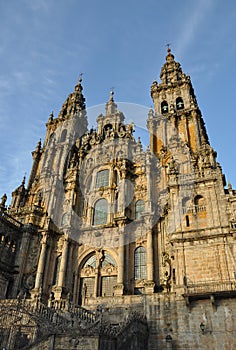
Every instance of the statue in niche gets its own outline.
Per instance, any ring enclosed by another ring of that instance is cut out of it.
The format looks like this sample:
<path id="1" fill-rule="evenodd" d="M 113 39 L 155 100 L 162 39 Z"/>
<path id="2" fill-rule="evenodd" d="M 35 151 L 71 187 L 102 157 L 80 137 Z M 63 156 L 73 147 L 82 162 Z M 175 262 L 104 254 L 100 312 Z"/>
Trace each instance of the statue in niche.
<path id="1" fill-rule="evenodd" d="M 128 124 L 126 127 L 126 136 L 132 140 L 134 140 L 133 133 L 133 125 L 132 124 Z"/>
<path id="2" fill-rule="evenodd" d="M 124 125 L 121 125 L 119 129 L 118 135 L 120 136 L 118 137 L 124 137 L 125 135 L 126 134 Z"/>
<path id="3" fill-rule="evenodd" d="M 170 161 L 168 163 L 169 170 L 169 174 L 177 174 L 178 172 L 176 161 L 174 160 L 173 156 L 171 156 Z"/>

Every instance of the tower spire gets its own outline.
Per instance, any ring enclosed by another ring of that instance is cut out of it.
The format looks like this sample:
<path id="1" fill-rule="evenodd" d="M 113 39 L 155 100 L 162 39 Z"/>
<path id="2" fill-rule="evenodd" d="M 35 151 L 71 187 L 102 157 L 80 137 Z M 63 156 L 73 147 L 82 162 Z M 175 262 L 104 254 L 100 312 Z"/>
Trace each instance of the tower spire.
<path id="1" fill-rule="evenodd" d="M 114 87 L 112 87 L 110 91 L 110 95 L 109 100 L 106 104 L 106 113 L 107 117 L 109 115 L 115 114 L 118 111 L 117 106 L 117 105 L 114 101 Z"/>
<path id="2" fill-rule="evenodd" d="M 193 153 L 198 152 L 204 141 L 208 143 L 208 138 L 202 117 L 196 99 L 190 77 L 184 73 L 179 62 L 176 62 L 170 48 L 170 44 L 167 44 L 167 51 L 166 60 L 161 70 L 160 76 L 161 82 L 154 81 L 151 88 L 151 94 L 154 104 L 155 115 L 163 125 L 156 130 L 153 129 L 155 125 L 155 118 L 148 117 L 148 125 L 151 127 L 150 132 L 154 134 L 158 142 L 151 140 L 151 145 L 155 145 L 155 152 L 159 153 L 163 146 L 170 142 L 173 131 L 178 134 L 179 139 L 186 143 Z M 166 131 L 167 125 L 171 130 Z M 161 114 L 164 118 L 160 118 Z M 161 128 L 163 129 L 161 133 Z"/>
<path id="3" fill-rule="evenodd" d="M 78 82 L 74 89 L 74 90 L 68 97 L 62 106 L 62 108 L 58 116 L 61 119 L 65 119 L 70 116 L 72 115 L 76 115 L 77 113 L 86 109 L 85 100 L 85 99 L 82 92 L 83 91 L 82 82 L 82 74 L 84 73 L 80 73 L 78 80 Z"/>

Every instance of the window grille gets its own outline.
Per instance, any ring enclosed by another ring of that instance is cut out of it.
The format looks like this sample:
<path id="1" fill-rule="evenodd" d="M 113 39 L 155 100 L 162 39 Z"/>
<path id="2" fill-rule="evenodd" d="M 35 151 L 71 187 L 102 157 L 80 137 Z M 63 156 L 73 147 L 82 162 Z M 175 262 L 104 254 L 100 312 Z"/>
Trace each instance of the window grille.
<path id="1" fill-rule="evenodd" d="M 114 287 L 117 283 L 117 276 L 104 276 L 102 277 L 101 290 L 101 296 L 113 296 L 114 294 Z"/>
<path id="2" fill-rule="evenodd" d="M 83 295 L 85 297 L 92 297 L 94 294 L 95 278 L 93 277 L 83 277 L 85 278 L 81 278 L 81 296 Z"/>

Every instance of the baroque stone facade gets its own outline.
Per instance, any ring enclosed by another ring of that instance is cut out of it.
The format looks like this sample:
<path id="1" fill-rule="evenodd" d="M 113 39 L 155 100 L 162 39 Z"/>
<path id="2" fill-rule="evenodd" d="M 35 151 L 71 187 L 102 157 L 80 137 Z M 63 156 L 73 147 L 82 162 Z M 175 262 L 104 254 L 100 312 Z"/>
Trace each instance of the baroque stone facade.
<path id="1" fill-rule="evenodd" d="M 0 208 L 1 257 L 0 264 L 0 348 L 13 349 L 102 349 L 106 350 L 131 349 L 236 349 L 235 331 L 236 305 L 236 243 L 236 193 L 230 184 L 226 185 L 216 154 L 209 142 L 201 113 L 194 92 L 190 77 L 185 74 L 169 49 L 160 76 L 160 82 L 154 81 L 150 89 L 155 109 L 150 109 L 147 118 L 147 126 L 150 138 L 150 145 L 145 151 L 139 138 L 134 140 L 134 124 L 126 124 L 124 114 L 119 111 L 112 91 L 104 113 L 97 116 L 97 126 L 89 131 L 81 76 L 73 92 L 67 98 L 57 118 L 51 114 L 46 125 L 47 130 L 43 145 L 41 139 L 32 153 L 33 163 L 27 187 L 24 178 L 22 184 L 13 192 L 10 206 L 6 208 L 6 195 L 2 197 Z"/>

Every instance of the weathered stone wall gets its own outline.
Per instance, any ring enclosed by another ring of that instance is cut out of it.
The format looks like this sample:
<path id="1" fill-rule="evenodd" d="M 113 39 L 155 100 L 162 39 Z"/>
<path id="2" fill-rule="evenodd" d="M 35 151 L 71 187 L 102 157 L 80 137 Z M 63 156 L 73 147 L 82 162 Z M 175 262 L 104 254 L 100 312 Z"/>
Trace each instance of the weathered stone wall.
<path id="1" fill-rule="evenodd" d="M 172 349 L 175 350 L 190 349 L 188 350 L 198 349 L 231 350 L 236 348 L 236 340 L 235 336 L 236 328 L 236 300 L 232 298 L 219 299 L 215 299 L 215 306 L 210 299 L 191 301 L 189 307 L 181 297 L 179 300 L 173 295 L 169 297 L 165 296 L 160 297 L 156 296 L 150 297 L 147 303 L 147 311 L 149 330 L 149 341 L 148 350 L 152 350 L 169 349 L 166 340 L 167 335 L 170 335 L 172 339 Z M 205 327 L 203 332 L 200 327 L 201 322 Z"/>
<path id="2" fill-rule="evenodd" d="M 99 343 L 99 336 L 86 336 L 74 337 L 63 335 L 59 335 L 55 337 L 55 338 L 53 350 L 63 350 L 67 349 L 80 350 L 94 350 L 98 349 Z"/>
<path id="3" fill-rule="evenodd" d="M 113 313 L 119 318 L 117 314 L 119 309 L 121 319 L 125 312 L 125 307 L 129 307 L 129 309 L 136 310 L 145 314 L 147 318 L 149 338 L 147 347 L 142 346 L 142 349 L 151 350 L 162 350 L 166 349 L 181 350 L 186 349 L 191 350 L 195 349 L 220 350 L 232 350 L 236 348 L 236 299 L 231 292 L 232 297 L 223 296 L 221 297 L 216 293 L 212 299 L 210 295 L 205 295 L 205 299 L 198 299 L 195 295 L 195 300 L 190 298 L 187 303 L 183 296 L 176 293 L 159 293 L 142 297 L 142 304 L 140 304 L 140 295 L 135 301 L 135 296 L 132 296 L 132 304 L 130 304 L 130 296 L 124 296 L 121 298 L 116 298 L 117 305 L 112 304 L 112 298 L 104 298 L 112 320 Z M 129 332 L 118 338 L 118 348 L 122 349 L 131 349 L 128 340 L 129 335 L 133 333 Z M 166 342 L 166 336 L 171 336 L 172 342 Z M 205 325 L 204 333 L 200 327 L 201 323 Z M 116 308 L 119 302 L 123 307 Z M 138 339 L 138 336 L 134 334 L 133 337 Z"/>

